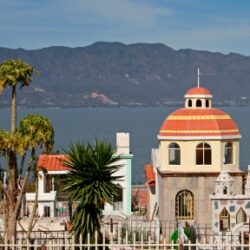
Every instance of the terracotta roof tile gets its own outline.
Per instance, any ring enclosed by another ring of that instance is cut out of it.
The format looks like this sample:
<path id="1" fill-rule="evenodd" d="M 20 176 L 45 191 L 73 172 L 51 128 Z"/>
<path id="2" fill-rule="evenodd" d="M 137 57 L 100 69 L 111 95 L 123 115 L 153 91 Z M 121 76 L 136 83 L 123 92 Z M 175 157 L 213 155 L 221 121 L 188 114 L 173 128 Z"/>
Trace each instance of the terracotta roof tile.
<path id="1" fill-rule="evenodd" d="M 189 89 L 186 93 L 186 95 L 211 95 L 208 89 L 207 89 L 203 87 L 196 87 Z"/>
<path id="2" fill-rule="evenodd" d="M 195 109 L 183 108 L 177 110 L 168 116 L 161 126 L 159 134 L 161 136 L 226 136 L 235 135 L 239 136 L 240 132 L 236 124 L 230 116 L 222 110 L 213 108 L 207 109 Z"/>
<path id="3" fill-rule="evenodd" d="M 37 168 L 39 171 L 42 168 L 46 169 L 48 171 L 64 171 L 70 169 L 68 168 L 67 167 L 63 166 L 63 161 L 67 160 L 67 156 L 62 154 L 53 155 L 47 154 L 41 154 L 38 159 Z"/>
<path id="4" fill-rule="evenodd" d="M 149 185 L 155 185 L 155 174 L 153 168 L 153 166 L 151 165 L 145 165 L 145 172 L 147 181 Z"/>
<path id="5" fill-rule="evenodd" d="M 148 191 L 146 186 L 143 187 L 145 188 L 140 188 L 132 187 L 132 190 L 133 204 L 134 202 L 133 206 L 138 206 L 146 208 L 148 205 Z"/>

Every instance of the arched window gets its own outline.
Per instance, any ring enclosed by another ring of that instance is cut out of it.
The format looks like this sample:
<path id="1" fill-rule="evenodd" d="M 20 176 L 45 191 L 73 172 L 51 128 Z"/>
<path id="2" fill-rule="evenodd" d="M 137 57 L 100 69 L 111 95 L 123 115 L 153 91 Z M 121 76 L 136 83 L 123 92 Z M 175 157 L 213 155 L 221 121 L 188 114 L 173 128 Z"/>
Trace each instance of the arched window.
<path id="1" fill-rule="evenodd" d="M 199 98 L 196 102 L 196 107 L 202 107 L 202 102 Z"/>
<path id="2" fill-rule="evenodd" d="M 176 143 L 171 143 L 169 146 L 168 150 L 169 164 L 170 165 L 180 165 L 180 160 L 181 154 L 179 145 Z"/>
<path id="3" fill-rule="evenodd" d="M 209 100 L 206 100 L 206 106 L 208 109 L 209 105 Z"/>
<path id="4" fill-rule="evenodd" d="M 225 144 L 224 159 L 224 164 L 232 164 L 233 162 L 233 147 L 232 142 L 228 142 Z"/>
<path id="5" fill-rule="evenodd" d="M 210 145 L 206 143 L 201 143 L 197 146 L 196 151 L 196 164 L 199 165 L 211 165 L 212 159 L 212 151 Z"/>
<path id="6" fill-rule="evenodd" d="M 189 99 L 188 102 L 188 107 L 192 107 L 192 100 Z"/>
<path id="7" fill-rule="evenodd" d="M 184 191 L 180 191 L 176 196 L 175 201 L 176 219 L 179 220 L 193 220 L 194 218 L 194 198 L 193 193 L 187 190 L 182 190 Z"/>
<path id="8" fill-rule="evenodd" d="M 247 216 L 244 210 L 245 209 L 240 208 L 238 212 L 237 211 L 236 220 L 236 224 L 241 224 L 239 223 L 247 222 Z"/>
<path id="9" fill-rule="evenodd" d="M 220 217 L 220 231 L 228 231 L 230 228 L 230 215 L 226 208 L 224 208 L 220 214 L 219 219 Z"/>

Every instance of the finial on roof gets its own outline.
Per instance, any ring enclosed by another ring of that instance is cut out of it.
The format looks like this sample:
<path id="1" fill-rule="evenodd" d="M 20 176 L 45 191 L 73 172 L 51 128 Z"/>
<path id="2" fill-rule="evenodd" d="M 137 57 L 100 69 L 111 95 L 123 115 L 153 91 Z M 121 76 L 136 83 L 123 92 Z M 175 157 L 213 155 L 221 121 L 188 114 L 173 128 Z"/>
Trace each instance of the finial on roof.
<path id="1" fill-rule="evenodd" d="M 198 67 L 197 74 L 197 86 L 199 89 L 200 85 L 200 71 Z"/>

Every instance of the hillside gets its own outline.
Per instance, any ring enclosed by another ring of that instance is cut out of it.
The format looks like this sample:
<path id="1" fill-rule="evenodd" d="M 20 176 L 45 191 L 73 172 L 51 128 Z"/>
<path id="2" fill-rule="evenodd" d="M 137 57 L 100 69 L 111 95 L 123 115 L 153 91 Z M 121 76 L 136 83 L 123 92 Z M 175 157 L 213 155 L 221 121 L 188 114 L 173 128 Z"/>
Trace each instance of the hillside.
<path id="1" fill-rule="evenodd" d="M 39 75 L 34 77 L 32 86 L 18 90 L 18 105 L 48 107 L 52 106 L 65 107 L 108 106 L 153 106 L 177 104 L 183 100 L 183 96 L 188 88 L 195 86 L 197 77 L 196 73 L 198 66 L 203 74 L 201 78 L 201 85 L 210 89 L 214 96 L 214 100 L 217 104 L 226 105 L 248 105 L 250 101 L 250 57 L 248 57 L 233 53 L 227 55 L 205 51 L 199 51 L 188 49 L 175 50 L 162 44 L 135 44 L 127 45 L 115 42 L 97 42 L 89 46 L 76 48 L 62 47 L 52 47 L 35 50 L 12 49 L 0 48 L 0 62 L 12 58 L 20 58 L 31 64 L 39 71 Z M 9 92 L 5 91 L 0 97 L 0 106 L 9 105 Z"/>

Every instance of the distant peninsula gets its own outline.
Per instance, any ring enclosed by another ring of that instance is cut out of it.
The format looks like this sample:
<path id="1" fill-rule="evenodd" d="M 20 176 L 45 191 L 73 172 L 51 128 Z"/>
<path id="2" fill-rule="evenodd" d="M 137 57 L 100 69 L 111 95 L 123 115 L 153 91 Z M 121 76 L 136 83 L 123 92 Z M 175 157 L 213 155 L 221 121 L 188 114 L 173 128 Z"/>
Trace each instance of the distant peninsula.
<path id="1" fill-rule="evenodd" d="M 0 48 L 0 63 L 11 58 L 20 58 L 35 67 L 40 73 L 34 77 L 30 87 L 18 90 L 18 105 L 29 107 L 105 107 L 134 106 L 174 106 L 179 105 L 178 100 L 182 100 L 187 89 L 197 85 L 197 70 L 199 66 L 201 73 L 200 82 L 202 86 L 209 88 L 214 95 L 214 102 L 218 105 L 250 105 L 250 57 L 234 53 L 226 54 L 186 49 L 175 50 L 163 44 L 152 44 L 140 43 L 127 45 L 117 42 L 97 42 L 89 46 L 73 48 L 58 46 L 32 50 Z M 2 108 L 10 105 L 9 91 L 5 91 L 0 97 L 0 104 Z"/>

